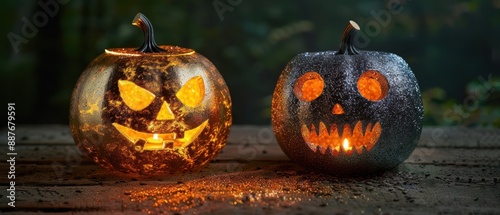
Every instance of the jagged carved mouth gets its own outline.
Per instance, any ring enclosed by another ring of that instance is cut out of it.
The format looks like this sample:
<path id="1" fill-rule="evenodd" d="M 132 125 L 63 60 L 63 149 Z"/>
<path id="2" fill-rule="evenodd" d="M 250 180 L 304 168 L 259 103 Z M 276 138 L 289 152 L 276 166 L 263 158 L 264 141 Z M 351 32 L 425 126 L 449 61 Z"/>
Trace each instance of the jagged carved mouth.
<path id="1" fill-rule="evenodd" d="M 159 150 L 178 149 L 182 149 L 186 147 L 196 139 L 201 133 L 208 123 L 208 120 L 206 120 L 195 128 L 188 130 L 184 131 L 184 136 L 181 138 L 176 138 L 176 133 L 160 133 L 156 134 L 145 132 L 140 132 L 128 127 L 122 125 L 118 123 L 112 123 L 113 126 L 126 138 L 130 141 L 135 144 L 143 143 L 142 150 Z"/>
<path id="2" fill-rule="evenodd" d="M 319 122 L 319 130 L 312 124 L 309 129 L 307 125 L 303 124 L 301 128 L 301 133 L 304 140 L 313 152 L 319 151 L 324 155 L 328 150 L 332 155 L 337 156 L 342 153 L 349 155 L 353 154 L 355 151 L 358 154 L 362 154 L 363 150 L 370 151 L 377 142 L 382 131 L 381 126 L 379 122 L 367 124 L 363 131 L 363 121 L 357 121 L 357 122 L 352 130 L 350 124 L 346 124 L 342 127 L 334 123 L 331 125 L 329 131 L 323 122 Z M 340 133 L 340 129 L 342 129 L 342 133 Z"/>

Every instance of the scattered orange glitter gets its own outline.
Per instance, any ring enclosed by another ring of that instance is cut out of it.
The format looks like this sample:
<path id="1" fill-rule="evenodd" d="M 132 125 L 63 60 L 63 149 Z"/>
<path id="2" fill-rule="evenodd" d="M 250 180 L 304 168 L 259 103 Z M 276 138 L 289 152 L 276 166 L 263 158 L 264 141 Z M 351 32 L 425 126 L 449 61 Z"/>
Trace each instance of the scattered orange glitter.
<path id="1" fill-rule="evenodd" d="M 150 188 L 141 188 L 125 191 L 126 197 L 123 202 L 131 202 L 124 206 L 134 209 L 139 209 L 150 214 L 156 214 L 168 211 L 171 212 L 183 212 L 209 204 L 208 202 L 226 202 L 230 205 L 237 206 L 264 207 L 268 206 L 279 207 L 289 207 L 307 199 L 303 199 L 323 192 L 330 193 L 334 193 L 334 190 L 320 186 L 321 180 L 313 182 L 305 183 L 301 182 L 304 176 L 293 171 L 280 172 L 266 171 L 264 178 L 261 171 L 249 171 L 241 173 L 234 173 L 198 179 L 180 184 L 165 184 L 160 187 Z"/>

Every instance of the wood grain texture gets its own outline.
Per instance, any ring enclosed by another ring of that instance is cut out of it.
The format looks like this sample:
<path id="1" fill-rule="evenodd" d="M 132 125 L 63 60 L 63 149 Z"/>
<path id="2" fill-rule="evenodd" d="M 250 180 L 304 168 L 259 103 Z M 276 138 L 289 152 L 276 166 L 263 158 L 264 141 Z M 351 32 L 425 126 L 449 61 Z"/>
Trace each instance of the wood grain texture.
<path id="1" fill-rule="evenodd" d="M 18 154 L 16 162 L 16 208 L 8 207 L 5 188 L 9 180 L 1 176 L 0 212 L 12 214 L 118 214 L 122 213 L 133 214 L 191 213 L 204 214 L 273 214 L 277 213 L 304 214 L 394 213 L 415 214 L 500 214 L 500 129 L 476 129 L 433 127 L 425 127 L 418 146 L 411 156 L 397 168 L 387 172 L 354 178 L 339 178 L 310 171 L 290 161 L 283 153 L 276 142 L 269 127 L 259 126 L 233 126 L 228 143 L 221 153 L 208 166 L 185 173 L 149 176 L 129 175 L 106 170 L 94 164 L 79 152 L 74 145 L 67 126 L 57 125 L 40 126 L 18 126 L 16 150 Z M 6 173 L 10 166 L 3 161 L 0 167 Z M 5 157 L 7 146 L 0 148 L 0 152 Z"/>

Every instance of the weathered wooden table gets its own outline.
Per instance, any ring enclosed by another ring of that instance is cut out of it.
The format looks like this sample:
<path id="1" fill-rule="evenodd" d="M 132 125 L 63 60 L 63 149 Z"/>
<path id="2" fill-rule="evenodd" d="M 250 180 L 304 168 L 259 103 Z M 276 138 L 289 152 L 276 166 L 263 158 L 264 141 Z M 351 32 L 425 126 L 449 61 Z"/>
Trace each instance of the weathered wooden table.
<path id="1" fill-rule="evenodd" d="M 0 178 L 2 184 L 0 206 L 1 213 L 24 214 L 45 213 L 98 214 L 126 213 L 131 214 L 189 213 L 208 214 L 272 214 L 276 213 L 301 214 L 377 214 L 381 213 L 428 214 L 500 214 L 500 129 L 478 129 L 425 127 L 419 145 L 409 159 L 392 171 L 358 178 L 340 178 L 312 172 L 290 161 L 283 153 L 276 142 L 269 127 L 255 126 L 233 126 L 228 143 L 216 159 L 207 166 L 198 170 L 183 174 L 156 176 L 132 176 L 105 170 L 91 162 L 76 149 L 67 126 L 57 125 L 39 126 L 18 126 L 16 132 L 17 137 L 15 168 L 15 208 L 8 205 L 10 181 L 7 177 L 10 168 L 7 144 L 1 146 L 2 160 L 0 165 L 4 176 Z M 6 131 L 1 138 L 6 141 Z"/>

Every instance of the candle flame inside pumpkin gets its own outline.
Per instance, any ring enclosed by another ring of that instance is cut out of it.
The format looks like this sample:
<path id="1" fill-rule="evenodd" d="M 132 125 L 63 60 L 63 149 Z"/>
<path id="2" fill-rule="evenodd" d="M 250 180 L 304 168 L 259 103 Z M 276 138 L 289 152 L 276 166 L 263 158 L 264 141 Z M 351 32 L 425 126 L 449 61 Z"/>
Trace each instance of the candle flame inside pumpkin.
<path id="1" fill-rule="evenodd" d="M 343 142 L 343 147 L 345 151 L 350 150 L 353 148 L 349 146 L 349 142 L 347 138 L 345 138 Z"/>
<path id="2" fill-rule="evenodd" d="M 315 152 L 319 150 L 321 154 L 326 154 L 329 147 L 331 155 L 338 156 L 342 150 L 345 155 L 350 155 L 356 151 L 358 154 L 362 154 L 364 149 L 369 152 L 377 142 L 382 132 L 382 128 L 380 122 L 372 123 L 368 123 L 364 126 L 362 121 L 358 121 L 352 129 L 350 124 L 346 124 L 343 126 L 339 126 L 335 123 L 330 126 L 329 130 L 323 121 L 319 123 L 319 129 L 315 129 L 317 127 L 311 124 L 310 128 L 304 124 L 301 129 L 301 134 L 309 148 Z"/>

